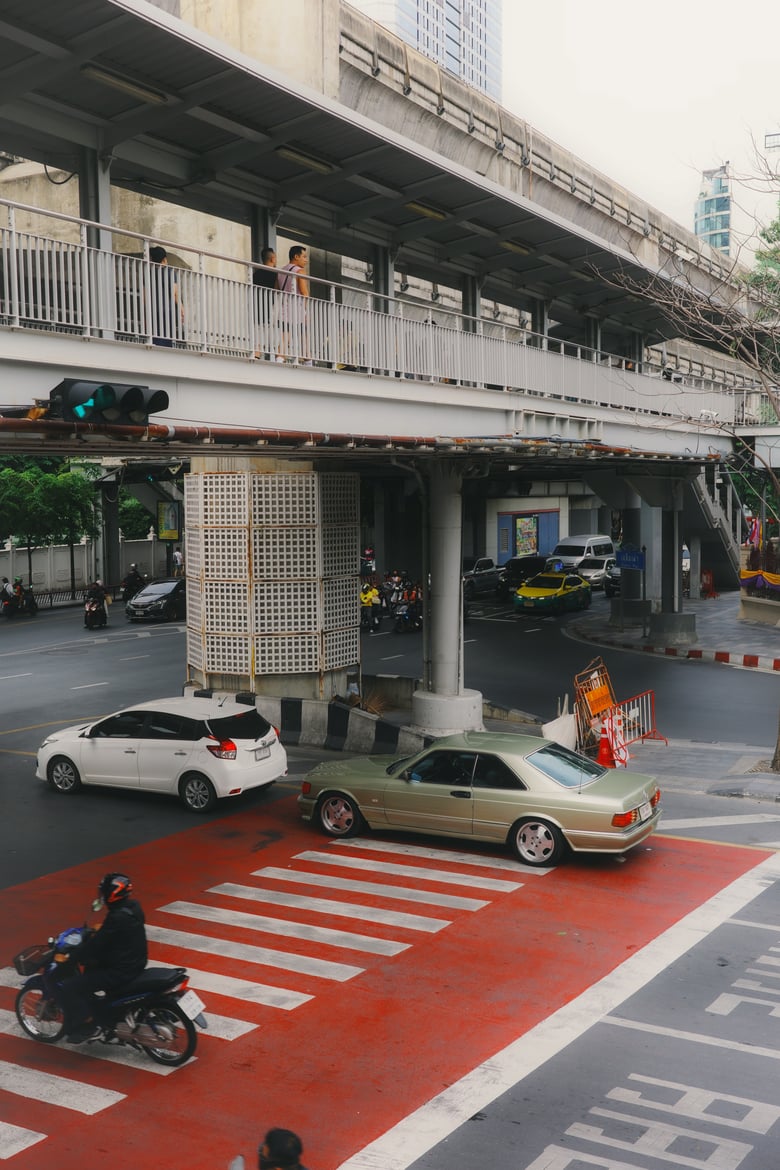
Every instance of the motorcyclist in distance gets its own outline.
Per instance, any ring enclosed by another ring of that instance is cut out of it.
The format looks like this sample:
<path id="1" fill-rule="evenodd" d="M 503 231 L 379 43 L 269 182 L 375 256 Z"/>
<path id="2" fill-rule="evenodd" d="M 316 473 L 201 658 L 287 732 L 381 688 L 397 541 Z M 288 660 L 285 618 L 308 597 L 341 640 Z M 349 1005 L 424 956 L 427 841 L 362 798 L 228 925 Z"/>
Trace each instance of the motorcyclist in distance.
<path id="1" fill-rule="evenodd" d="M 132 563 L 123 583 L 123 599 L 126 603 L 141 590 L 146 583 L 144 578 L 138 570 L 137 565 Z"/>
<path id="2" fill-rule="evenodd" d="M 98 896 L 92 904 L 93 911 L 106 907 L 107 913 L 102 924 L 88 936 L 79 953 L 79 960 L 84 966 L 84 972 L 62 982 L 61 996 L 65 1012 L 68 1043 L 81 1043 L 95 1035 L 98 1030 L 93 1018 L 93 994 L 98 991 L 111 992 L 128 983 L 145 969 L 148 956 L 144 914 L 139 903 L 130 896 L 134 888 L 129 877 L 123 873 L 112 872 L 104 875 L 98 886 Z"/>

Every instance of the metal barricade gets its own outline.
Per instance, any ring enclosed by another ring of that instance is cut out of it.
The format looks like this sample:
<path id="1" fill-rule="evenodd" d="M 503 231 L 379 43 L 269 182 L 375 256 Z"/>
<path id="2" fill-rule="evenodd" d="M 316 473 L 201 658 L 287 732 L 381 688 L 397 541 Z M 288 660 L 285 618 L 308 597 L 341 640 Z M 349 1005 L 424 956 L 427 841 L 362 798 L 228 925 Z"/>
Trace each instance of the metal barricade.
<path id="1" fill-rule="evenodd" d="M 608 713 L 621 729 L 623 743 L 627 746 L 638 741 L 651 740 L 658 740 L 668 745 L 668 739 L 658 731 L 655 721 L 654 691 L 649 690 L 615 704 Z"/>
<path id="2" fill-rule="evenodd" d="M 578 750 L 586 753 L 597 750 L 603 721 L 607 714 L 617 703 L 610 678 L 602 659 L 596 657 L 584 671 L 574 677 L 575 698 L 575 710 Z"/>

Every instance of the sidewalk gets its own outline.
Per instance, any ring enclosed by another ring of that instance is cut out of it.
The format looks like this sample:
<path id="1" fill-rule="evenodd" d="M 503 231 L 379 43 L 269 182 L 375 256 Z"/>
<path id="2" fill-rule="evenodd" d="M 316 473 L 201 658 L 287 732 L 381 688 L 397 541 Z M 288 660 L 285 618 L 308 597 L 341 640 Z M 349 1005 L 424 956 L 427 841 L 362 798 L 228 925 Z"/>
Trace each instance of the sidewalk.
<path id="1" fill-rule="evenodd" d="M 600 606 L 596 612 L 589 610 L 568 625 L 567 632 L 584 641 L 647 653 L 714 661 L 771 672 L 780 672 L 780 629 L 760 623 L 738 620 L 739 592 L 734 591 L 709 599 L 684 599 L 683 612 L 696 614 L 697 641 L 690 647 L 651 646 L 639 627 L 622 629 L 611 623 L 609 609 Z M 670 787 L 780 802 L 780 775 L 766 771 L 772 752 L 746 744 L 703 743 L 684 740 L 670 740 L 668 745 L 649 741 L 631 746 L 630 768 L 655 774 Z"/>

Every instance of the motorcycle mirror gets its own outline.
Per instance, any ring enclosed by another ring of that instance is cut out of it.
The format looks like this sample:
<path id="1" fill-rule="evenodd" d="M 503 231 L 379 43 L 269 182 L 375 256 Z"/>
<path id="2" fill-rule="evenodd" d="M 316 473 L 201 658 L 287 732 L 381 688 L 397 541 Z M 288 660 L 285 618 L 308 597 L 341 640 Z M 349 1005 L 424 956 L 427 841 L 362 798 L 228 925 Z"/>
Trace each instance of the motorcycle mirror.
<path id="1" fill-rule="evenodd" d="M 92 905 L 92 909 L 95 913 L 103 909 L 105 904 L 102 897 L 98 897 L 93 900 Z"/>

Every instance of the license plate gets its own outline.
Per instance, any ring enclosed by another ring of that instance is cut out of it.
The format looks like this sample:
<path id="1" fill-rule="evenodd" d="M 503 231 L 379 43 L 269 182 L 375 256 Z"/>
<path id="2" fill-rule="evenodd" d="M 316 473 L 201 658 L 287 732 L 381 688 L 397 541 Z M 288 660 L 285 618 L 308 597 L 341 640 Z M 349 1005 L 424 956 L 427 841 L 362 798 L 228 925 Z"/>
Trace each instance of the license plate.
<path id="1" fill-rule="evenodd" d="M 652 816 L 652 807 L 650 802 L 644 802 L 639 809 L 639 818 L 642 822 L 648 819 Z"/>
<path id="2" fill-rule="evenodd" d="M 194 1019 L 202 1012 L 205 1007 L 204 1003 L 194 991 L 188 990 L 179 998 L 178 1003 L 188 1018 Z"/>
<path id="3" fill-rule="evenodd" d="M 255 749 L 254 756 L 255 760 L 258 761 L 268 758 L 270 755 L 270 747 L 264 747 Z"/>
<path id="4" fill-rule="evenodd" d="M 525 600 L 523 604 L 524 604 L 524 607 L 529 608 L 533 608 L 535 603 L 531 600 Z"/>

